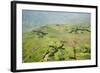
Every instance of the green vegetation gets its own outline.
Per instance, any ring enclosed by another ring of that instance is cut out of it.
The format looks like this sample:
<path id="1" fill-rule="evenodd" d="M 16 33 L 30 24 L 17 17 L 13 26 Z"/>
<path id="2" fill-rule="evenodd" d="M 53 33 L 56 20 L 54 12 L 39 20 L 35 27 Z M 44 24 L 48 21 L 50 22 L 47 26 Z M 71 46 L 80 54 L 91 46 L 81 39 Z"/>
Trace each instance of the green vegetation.
<path id="1" fill-rule="evenodd" d="M 91 54 L 90 33 L 91 32 L 90 25 L 86 25 L 72 24 L 74 25 L 70 24 L 50 24 L 36 28 L 33 28 L 33 30 L 29 32 L 23 32 L 22 42 L 23 50 L 22 48 L 23 53 L 22 51 L 23 62 L 26 63 L 33 62 L 37 62 L 54 61 L 62 61 L 66 60 L 64 61 L 75 60 L 84 60 L 91 59 Z"/>

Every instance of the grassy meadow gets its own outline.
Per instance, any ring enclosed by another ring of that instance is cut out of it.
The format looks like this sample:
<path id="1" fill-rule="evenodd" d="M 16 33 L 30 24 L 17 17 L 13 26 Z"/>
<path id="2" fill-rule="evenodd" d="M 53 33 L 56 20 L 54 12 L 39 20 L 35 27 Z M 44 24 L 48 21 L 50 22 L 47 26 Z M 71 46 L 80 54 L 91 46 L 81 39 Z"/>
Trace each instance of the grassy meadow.
<path id="1" fill-rule="evenodd" d="M 23 32 L 22 37 L 22 57 L 23 63 L 38 62 L 55 61 L 62 61 L 79 60 L 84 60 L 91 59 L 91 47 L 90 34 L 91 32 L 90 25 L 80 24 L 48 24 L 35 28 L 34 26 L 31 31 Z"/>

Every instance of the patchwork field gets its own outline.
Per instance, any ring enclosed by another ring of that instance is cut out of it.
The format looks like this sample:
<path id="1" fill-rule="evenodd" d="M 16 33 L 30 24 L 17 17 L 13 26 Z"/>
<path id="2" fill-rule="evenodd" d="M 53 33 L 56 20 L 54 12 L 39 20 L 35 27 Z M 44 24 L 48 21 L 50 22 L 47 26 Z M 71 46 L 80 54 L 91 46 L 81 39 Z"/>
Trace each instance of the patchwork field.
<path id="1" fill-rule="evenodd" d="M 84 60 L 91 59 L 91 46 L 90 42 L 92 41 L 90 41 L 91 37 L 90 39 L 91 32 L 90 25 L 73 24 L 50 24 L 46 25 L 40 27 L 36 27 L 38 28 L 33 27 L 32 31 L 27 32 L 23 32 L 22 37 L 23 38 L 22 41 L 22 57 L 23 57 L 22 59 L 24 63 L 34 62 L 38 62 L 55 61 L 61 61 L 78 60 Z"/>

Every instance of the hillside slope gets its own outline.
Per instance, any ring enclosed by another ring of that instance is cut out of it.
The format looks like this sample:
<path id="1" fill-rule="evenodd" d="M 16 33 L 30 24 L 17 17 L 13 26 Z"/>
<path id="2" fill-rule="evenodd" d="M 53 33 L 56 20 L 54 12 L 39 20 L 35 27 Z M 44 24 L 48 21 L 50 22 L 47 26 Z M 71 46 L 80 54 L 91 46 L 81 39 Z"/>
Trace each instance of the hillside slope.
<path id="1" fill-rule="evenodd" d="M 23 62 L 26 63 L 33 62 L 37 62 L 54 61 L 58 61 L 67 60 L 65 61 L 72 60 L 84 60 L 89 59 L 91 58 L 90 53 L 91 53 L 90 42 L 90 26 L 88 25 L 81 25 L 77 24 L 73 25 L 63 24 L 50 24 L 36 28 L 33 28 L 33 30 L 29 32 L 24 32 L 23 35 L 22 46 L 23 44 Z"/>

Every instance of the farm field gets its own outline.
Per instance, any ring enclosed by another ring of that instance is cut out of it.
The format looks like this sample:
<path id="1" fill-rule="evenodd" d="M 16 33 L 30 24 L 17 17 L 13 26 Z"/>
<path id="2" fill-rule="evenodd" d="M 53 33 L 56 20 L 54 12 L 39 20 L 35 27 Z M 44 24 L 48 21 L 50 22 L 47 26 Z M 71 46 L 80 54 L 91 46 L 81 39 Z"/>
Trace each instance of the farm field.
<path id="1" fill-rule="evenodd" d="M 31 31 L 23 32 L 22 37 L 22 59 L 23 63 L 38 62 L 56 61 L 63 61 L 80 60 L 86 60 L 91 59 L 91 30 L 90 25 L 80 24 L 68 24 L 64 23 L 66 24 L 48 24 L 38 27 L 32 27 L 32 30 Z"/>

